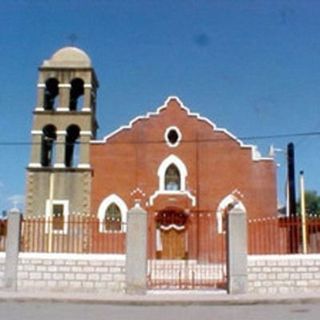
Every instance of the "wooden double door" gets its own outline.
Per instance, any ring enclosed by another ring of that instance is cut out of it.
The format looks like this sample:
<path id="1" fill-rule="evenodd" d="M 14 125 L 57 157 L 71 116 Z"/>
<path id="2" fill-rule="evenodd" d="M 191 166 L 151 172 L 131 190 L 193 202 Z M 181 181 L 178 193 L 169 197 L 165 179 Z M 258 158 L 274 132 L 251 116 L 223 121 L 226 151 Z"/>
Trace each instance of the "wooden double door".
<path id="1" fill-rule="evenodd" d="M 167 208 L 159 212 L 157 219 L 158 232 L 160 233 L 160 244 L 161 250 L 158 255 L 159 258 L 168 260 L 179 259 L 185 259 L 187 256 L 188 247 L 187 249 L 187 226 L 188 216 L 182 209 L 176 208 Z"/>

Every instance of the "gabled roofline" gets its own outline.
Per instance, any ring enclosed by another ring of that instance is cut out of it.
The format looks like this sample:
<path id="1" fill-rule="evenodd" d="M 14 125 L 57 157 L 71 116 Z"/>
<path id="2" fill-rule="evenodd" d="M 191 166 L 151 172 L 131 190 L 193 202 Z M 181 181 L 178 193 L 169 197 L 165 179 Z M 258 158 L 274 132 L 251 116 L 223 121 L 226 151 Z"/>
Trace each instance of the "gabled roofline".
<path id="1" fill-rule="evenodd" d="M 128 125 L 124 125 L 120 127 L 114 131 L 105 136 L 102 140 L 93 140 L 89 143 L 94 144 L 103 144 L 107 142 L 107 140 L 114 136 L 123 130 L 131 129 L 137 121 L 142 120 L 149 119 L 150 117 L 159 115 L 161 111 L 167 108 L 170 100 L 176 100 L 179 104 L 182 109 L 186 111 L 188 116 L 193 117 L 201 121 L 203 121 L 210 125 L 214 131 L 224 133 L 228 136 L 234 140 L 239 144 L 241 148 L 245 148 L 246 149 L 250 148 L 252 152 L 252 161 L 267 160 L 273 160 L 273 157 L 262 157 L 259 152 L 256 145 L 245 144 L 228 130 L 224 128 L 220 128 L 216 126 L 217 125 L 207 118 L 202 116 L 198 113 L 191 112 L 189 108 L 185 106 L 178 96 L 170 96 L 165 100 L 164 104 L 157 108 L 156 112 L 149 112 L 145 115 L 141 115 L 136 117 L 130 121 Z"/>

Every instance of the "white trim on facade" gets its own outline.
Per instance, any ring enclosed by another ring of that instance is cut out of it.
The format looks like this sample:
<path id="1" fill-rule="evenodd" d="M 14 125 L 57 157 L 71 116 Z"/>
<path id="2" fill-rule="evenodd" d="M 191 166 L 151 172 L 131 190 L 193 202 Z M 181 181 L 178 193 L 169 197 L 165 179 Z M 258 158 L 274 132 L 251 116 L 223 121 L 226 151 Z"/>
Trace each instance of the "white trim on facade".
<path id="1" fill-rule="evenodd" d="M 42 107 L 37 107 L 34 109 L 37 113 L 37 111 L 41 111 L 41 112 L 46 110 Z"/>
<path id="2" fill-rule="evenodd" d="M 92 134 L 92 132 L 88 130 L 81 130 L 80 132 L 80 136 L 91 136 Z"/>
<path id="3" fill-rule="evenodd" d="M 119 207 L 121 214 L 121 230 L 122 232 L 126 232 L 126 228 L 127 216 L 128 209 L 126 203 L 119 196 L 115 194 L 111 194 L 102 201 L 99 207 L 98 212 L 99 226 L 99 232 L 107 232 L 109 231 L 105 230 L 104 223 L 105 216 L 107 208 L 113 203 L 114 203 Z"/>
<path id="4" fill-rule="evenodd" d="M 165 174 L 168 167 L 172 164 L 173 164 L 178 168 L 180 175 L 180 190 L 178 191 L 185 191 L 186 187 L 186 178 L 188 174 L 187 169 L 184 163 L 176 156 L 172 154 L 162 161 L 162 162 L 159 167 L 157 172 L 159 179 L 159 191 L 169 191 L 165 189 Z"/>
<path id="5" fill-rule="evenodd" d="M 59 107 L 55 110 L 58 112 L 68 112 L 71 110 L 69 108 L 65 107 Z"/>
<path id="6" fill-rule="evenodd" d="M 223 220 L 227 217 L 223 216 L 225 215 L 225 211 L 229 205 L 232 205 L 241 209 L 241 211 L 246 212 L 247 212 L 245 207 L 241 200 L 234 194 L 232 193 L 222 199 L 219 204 L 216 213 L 216 219 L 217 231 L 220 235 L 221 234 L 227 230 L 224 230 L 224 226 Z"/>
<path id="7" fill-rule="evenodd" d="M 150 112 L 143 116 L 138 116 L 132 120 L 131 120 L 129 124 L 120 127 L 114 131 L 107 135 L 101 140 L 90 141 L 93 144 L 101 144 L 106 143 L 108 139 L 109 139 L 121 131 L 127 129 L 131 129 L 132 127 L 137 121 L 147 119 L 153 116 L 159 115 L 161 111 L 167 108 L 168 104 L 170 100 L 175 99 L 180 105 L 180 107 L 186 111 L 189 117 L 194 117 L 199 120 L 205 122 L 211 126 L 214 131 L 218 132 L 222 132 L 224 133 L 234 140 L 239 144 L 241 148 L 247 149 L 251 149 L 252 153 L 252 160 L 256 161 L 263 160 L 269 160 L 273 161 L 273 158 L 269 157 L 262 157 L 258 151 L 257 153 L 257 148 L 255 145 L 251 145 L 245 144 L 234 135 L 225 128 L 218 128 L 212 121 L 205 117 L 200 116 L 200 114 L 191 112 L 189 108 L 186 107 L 180 99 L 176 96 L 169 96 L 166 100 L 164 104 L 157 109 L 156 112 Z"/>
<path id="8" fill-rule="evenodd" d="M 81 163 L 77 165 L 77 168 L 90 169 L 91 167 L 91 165 L 89 164 Z"/>
<path id="9" fill-rule="evenodd" d="M 67 133 L 67 131 L 65 130 L 57 130 L 56 133 L 58 135 L 66 135 Z"/>
<path id="10" fill-rule="evenodd" d="M 19 258 L 23 258 L 27 259 L 29 258 L 49 260 L 76 260 L 99 261 L 125 261 L 127 255 L 123 254 L 110 254 L 106 253 L 100 254 L 90 254 L 68 253 L 47 253 L 27 252 L 19 252 Z M 0 252 L 0 258 L 5 256 L 5 252 Z"/>
<path id="11" fill-rule="evenodd" d="M 41 168 L 42 167 L 41 163 L 29 163 L 28 167 L 31 168 Z"/>
<path id="12" fill-rule="evenodd" d="M 173 148 L 178 146 L 181 140 L 182 136 L 181 132 L 178 127 L 174 126 L 171 126 L 166 129 L 164 134 L 164 138 L 166 142 L 169 147 Z M 177 132 L 178 138 L 176 142 L 175 143 L 171 143 L 169 140 L 168 135 L 171 130 L 173 130 Z"/>
<path id="13" fill-rule="evenodd" d="M 50 215 L 52 218 L 53 209 L 53 205 L 63 205 L 63 210 L 64 224 L 63 229 L 62 231 L 58 230 L 53 230 L 52 227 L 52 223 L 51 226 L 51 232 L 57 234 L 67 234 L 68 232 L 68 228 L 69 208 L 69 200 L 58 200 L 54 199 L 54 200 L 47 199 L 46 201 L 45 214 L 46 221 L 45 226 L 45 232 L 47 235 L 50 231 L 49 230 L 49 219 Z"/>
<path id="14" fill-rule="evenodd" d="M 156 192 L 150 196 L 149 201 L 151 205 L 153 205 L 155 198 L 161 195 L 167 195 L 178 196 L 185 195 L 191 199 L 193 207 L 196 205 L 196 197 L 192 195 L 190 191 L 186 189 L 186 178 L 188 174 L 187 168 L 181 159 L 176 156 L 172 154 L 162 161 L 158 169 L 159 185 L 158 190 L 154 191 Z M 165 190 L 165 174 L 167 169 L 172 163 L 178 168 L 180 175 L 180 190 Z"/>
<path id="15" fill-rule="evenodd" d="M 45 88 L 46 86 L 46 84 L 44 83 L 38 83 L 37 86 L 39 88 Z"/>
<path id="16" fill-rule="evenodd" d="M 71 84 L 69 83 L 59 83 L 58 86 L 60 88 L 71 88 Z"/>
<path id="17" fill-rule="evenodd" d="M 31 130 L 31 134 L 34 135 L 42 135 L 43 133 L 43 131 L 41 130 Z"/>
<path id="18" fill-rule="evenodd" d="M 91 108 L 85 107 L 84 106 L 81 110 L 81 111 L 86 112 L 91 112 Z"/>
<path id="19" fill-rule="evenodd" d="M 92 84 L 90 83 L 85 83 L 84 86 L 84 88 L 92 88 Z"/>
<path id="20" fill-rule="evenodd" d="M 65 168 L 66 167 L 64 163 L 55 163 L 53 167 L 56 168 Z"/>

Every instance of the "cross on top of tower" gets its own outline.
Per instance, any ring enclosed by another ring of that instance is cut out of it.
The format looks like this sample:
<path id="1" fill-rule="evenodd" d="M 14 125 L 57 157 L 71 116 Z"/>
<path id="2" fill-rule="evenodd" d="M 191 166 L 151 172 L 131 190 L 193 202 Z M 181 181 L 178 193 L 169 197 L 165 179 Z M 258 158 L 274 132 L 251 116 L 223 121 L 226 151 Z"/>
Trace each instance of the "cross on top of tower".
<path id="1" fill-rule="evenodd" d="M 71 45 L 74 46 L 75 42 L 78 40 L 78 36 L 74 33 L 73 33 L 68 36 L 68 40 L 69 40 Z"/>

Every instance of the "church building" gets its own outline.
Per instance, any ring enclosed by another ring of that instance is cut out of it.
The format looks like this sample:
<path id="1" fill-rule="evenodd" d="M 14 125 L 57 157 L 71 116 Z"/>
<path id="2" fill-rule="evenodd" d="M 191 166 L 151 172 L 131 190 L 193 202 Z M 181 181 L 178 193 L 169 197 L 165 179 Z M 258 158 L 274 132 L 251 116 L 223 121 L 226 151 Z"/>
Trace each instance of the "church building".
<path id="1" fill-rule="evenodd" d="M 84 51 L 74 47 L 67 47 L 59 50 L 48 60 L 44 61 L 39 70 L 38 93 L 33 122 L 31 160 L 27 169 L 26 216 L 52 216 L 59 215 L 63 217 L 63 230 L 67 230 L 68 215 L 77 212 L 98 217 L 100 223 L 99 232 L 103 233 L 116 230 L 120 233 L 125 233 L 128 210 L 136 205 L 142 207 L 150 217 L 149 229 L 150 237 L 155 239 L 160 234 L 173 230 L 180 231 L 186 229 L 192 214 L 213 213 L 210 223 L 210 232 L 219 234 L 224 232 L 224 215 L 232 206 L 240 206 L 247 214 L 248 218 L 277 216 L 276 165 L 272 158 L 262 157 L 255 146 L 245 144 L 224 128 L 217 127 L 213 122 L 192 111 L 177 97 L 167 97 L 160 107 L 143 116 L 138 116 L 128 124 L 105 136 L 102 140 L 97 139 L 98 122 L 96 118 L 96 95 L 99 84 L 90 59 Z M 184 239 L 181 251 L 186 252 Z M 188 241 L 193 242 L 190 235 Z"/>

